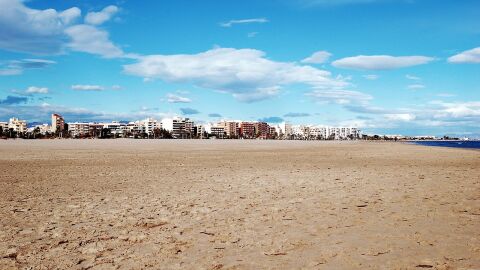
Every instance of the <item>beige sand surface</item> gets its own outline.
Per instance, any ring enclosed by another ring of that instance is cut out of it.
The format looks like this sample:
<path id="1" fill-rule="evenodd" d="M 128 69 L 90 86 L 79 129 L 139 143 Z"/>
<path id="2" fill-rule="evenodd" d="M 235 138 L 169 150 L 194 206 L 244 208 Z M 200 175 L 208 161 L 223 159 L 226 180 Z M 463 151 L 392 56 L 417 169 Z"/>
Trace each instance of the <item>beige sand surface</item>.
<path id="1" fill-rule="evenodd" d="M 480 269 L 480 151 L 417 146 L 398 143 L 266 141 L 237 141 L 100 140 L 0 141 L 0 269 L 335 269 Z"/>

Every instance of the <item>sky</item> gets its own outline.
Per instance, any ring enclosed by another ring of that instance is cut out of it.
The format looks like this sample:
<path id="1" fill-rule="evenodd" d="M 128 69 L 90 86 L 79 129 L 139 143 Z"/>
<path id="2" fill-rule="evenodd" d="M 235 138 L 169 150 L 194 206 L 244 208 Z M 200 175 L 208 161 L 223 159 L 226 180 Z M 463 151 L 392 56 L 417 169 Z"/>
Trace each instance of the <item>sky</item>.
<path id="1" fill-rule="evenodd" d="M 33 122 L 48 122 L 51 113 L 61 113 L 67 122 L 84 121 L 137 120 L 149 117 L 159 119 L 176 116 L 189 117 L 197 121 L 210 122 L 225 120 L 265 121 L 274 124 L 282 122 L 336 126 L 353 126 L 361 128 L 365 133 L 480 137 L 480 1 L 474 0 L 273 0 L 269 1 L 237 0 L 80 1 L 0 0 L 0 121 L 7 121 L 11 117 L 18 117 Z"/>

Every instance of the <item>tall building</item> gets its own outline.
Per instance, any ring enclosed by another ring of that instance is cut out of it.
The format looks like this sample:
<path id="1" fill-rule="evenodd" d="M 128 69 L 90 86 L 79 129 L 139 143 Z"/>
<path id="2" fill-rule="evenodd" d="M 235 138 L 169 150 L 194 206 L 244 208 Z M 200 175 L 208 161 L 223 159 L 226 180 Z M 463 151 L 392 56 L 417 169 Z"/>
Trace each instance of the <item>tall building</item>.
<path id="1" fill-rule="evenodd" d="M 196 136 L 201 139 L 205 138 L 205 131 L 206 133 L 205 126 L 203 125 L 198 124 L 195 126 Z"/>
<path id="2" fill-rule="evenodd" d="M 256 122 L 255 124 L 254 122 L 256 137 L 259 138 L 265 139 L 269 138 L 269 125 L 265 122 Z"/>
<path id="3" fill-rule="evenodd" d="M 217 127 L 221 127 L 224 128 L 225 131 L 227 136 L 231 138 L 237 138 L 239 135 L 239 123 L 234 121 L 224 121 L 217 123 Z"/>
<path id="4" fill-rule="evenodd" d="M 8 127 L 9 129 L 13 129 L 13 131 L 20 132 L 26 132 L 27 130 L 27 124 L 26 120 L 20 120 L 17 118 L 10 118 L 9 120 Z"/>
<path id="5" fill-rule="evenodd" d="M 194 130 L 194 122 L 188 118 L 164 118 L 161 123 L 163 128 L 171 133 L 174 138 L 190 138 L 196 134 L 193 134 Z"/>
<path id="6" fill-rule="evenodd" d="M 254 123 L 250 122 L 241 122 L 240 125 L 240 136 L 243 138 L 247 139 L 251 139 L 256 137 L 255 131 L 255 127 Z"/>
<path id="7" fill-rule="evenodd" d="M 60 132 L 64 131 L 65 123 L 65 122 L 62 116 L 54 113 L 54 114 L 51 115 L 51 126 L 52 130 L 51 131 L 55 133 L 56 132 Z"/>
<path id="8" fill-rule="evenodd" d="M 285 122 L 278 125 L 279 129 L 278 133 L 280 137 L 281 135 L 283 139 L 290 139 L 293 132 L 292 129 L 292 125 L 289 123 Z"/>

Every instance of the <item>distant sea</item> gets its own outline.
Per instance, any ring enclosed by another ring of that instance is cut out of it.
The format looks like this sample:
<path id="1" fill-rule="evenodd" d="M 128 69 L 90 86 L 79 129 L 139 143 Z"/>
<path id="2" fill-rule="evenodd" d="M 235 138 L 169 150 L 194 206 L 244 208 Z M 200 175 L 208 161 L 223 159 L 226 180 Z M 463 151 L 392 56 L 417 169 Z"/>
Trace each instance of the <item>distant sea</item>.
<path id="1" fill-rule="evenodd" d="M 480 141 L 412 141 L 411 143 L 420 145 L 429 146 L 449 147 L 460 148 L 480 149 Z"/>

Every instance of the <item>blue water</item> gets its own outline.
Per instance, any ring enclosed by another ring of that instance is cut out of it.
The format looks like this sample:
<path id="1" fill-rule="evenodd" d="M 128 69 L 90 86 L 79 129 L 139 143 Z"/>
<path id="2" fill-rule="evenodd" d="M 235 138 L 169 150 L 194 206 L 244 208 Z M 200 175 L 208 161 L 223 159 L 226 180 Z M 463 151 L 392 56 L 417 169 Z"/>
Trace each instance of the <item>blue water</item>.
<path id="1" fill-rule="evenodd" d="M 480 141 L 412 141 L 413 144 L 415 144 L 427 146 L 433 146 L 448 147 L 461 148 L 480 149 Z"/>

